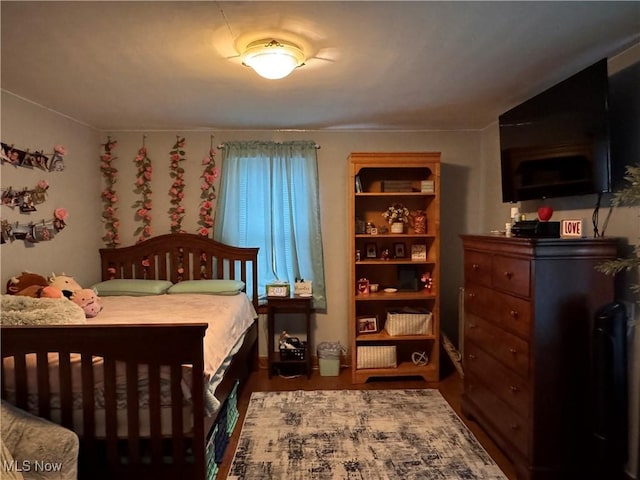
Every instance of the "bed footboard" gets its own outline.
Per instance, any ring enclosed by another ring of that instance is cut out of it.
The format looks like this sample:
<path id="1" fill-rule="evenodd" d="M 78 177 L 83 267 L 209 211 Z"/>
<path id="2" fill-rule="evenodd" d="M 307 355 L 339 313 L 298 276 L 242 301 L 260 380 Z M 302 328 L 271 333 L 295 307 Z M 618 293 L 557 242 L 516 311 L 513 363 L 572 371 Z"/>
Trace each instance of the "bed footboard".
<path id="1" fill-rule="evenodd" d="M 118 325 L 3 326 L 1 331 L 2 365 L 2 397 L 19 407 L 41 417 L 50 419 L 78 433 L 80 438 L 79 478 L 108 478 L 205 479 L 205 454 L 203 362 L 202 342 L 207 325 L 203 322 L 177 325 Z M 183 365 L 192 365 L 189 387 L 191 408 L 185 408 Z M 162 404 L 161 385 L 170 393 L 170 407 Z M 118 435 L 118 417 L 121 423 L 124 415 L 126 436 Z M 58 363 L 55 375 L 50 374 L 49 364 L 52 360 Z M 146 390 L 141 394 L 140 378 L 146 374 Z M 148 424 L 149 432 L 141 432 L 141 423 Z M 103 392 L 103 401 L 97 402 L 98 391 Z M 96 373 L 95 363 L 101 364 L 103 368 Z M 82 413 L 78 422 L 78 405 Z M 147 407 L 141 407 L 143 396 Z M 103 425 L 103 432 L 99 432 L 98 425 Z M 80 383 L 82 392 L 75 391 Z M 140 415 L 148 415 L 148 421 Z"/>

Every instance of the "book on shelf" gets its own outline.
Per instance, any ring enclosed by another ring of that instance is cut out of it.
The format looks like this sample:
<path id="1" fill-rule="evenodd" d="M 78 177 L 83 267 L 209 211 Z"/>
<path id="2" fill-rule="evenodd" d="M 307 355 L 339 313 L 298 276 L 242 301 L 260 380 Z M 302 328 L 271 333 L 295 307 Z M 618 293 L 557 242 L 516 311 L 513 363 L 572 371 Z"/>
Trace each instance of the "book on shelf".
<path id="1" fill-rule="evenodd" d="M 356 175 L 355 178 L 355 192 L 358 193 L 362 193 L 362 186 L 361 181 L 359 175 Z"/>
<path id="2" fill-rule="evenodd" d="M 413 192 L 412 184 L 412 180 L 382 180 L 382 188 L 383 192 Z"/>

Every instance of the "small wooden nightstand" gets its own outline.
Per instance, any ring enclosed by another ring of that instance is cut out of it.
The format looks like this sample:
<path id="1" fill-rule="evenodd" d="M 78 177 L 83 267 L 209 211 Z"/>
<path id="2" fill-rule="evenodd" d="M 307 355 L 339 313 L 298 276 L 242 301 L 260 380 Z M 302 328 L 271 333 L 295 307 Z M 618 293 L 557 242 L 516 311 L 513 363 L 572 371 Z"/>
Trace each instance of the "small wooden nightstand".
<path id="1" fill-rule="evenodd" d="M 281 365 L 303 365 L 306 369 L 307 377 L 310 378 L 312 370 L 311 351 L 311 316 L 314 310 L 312 304 L 312 297 L 307 297 L 292 296 L 290 297 L 267 297 L 267 313 L 268 335 L 267 343 L 268 347 L 268 374 L 271 379 L 274 367 Z M 289 314 L 292 313 L 299 313 L 304 314 L 305 318 L 306 336 L 306 342 L 304 352 L 304 359 L 285 359 L 281 358 L 280 352 L 275 350 L 275 317 L 279 314 Z"/>

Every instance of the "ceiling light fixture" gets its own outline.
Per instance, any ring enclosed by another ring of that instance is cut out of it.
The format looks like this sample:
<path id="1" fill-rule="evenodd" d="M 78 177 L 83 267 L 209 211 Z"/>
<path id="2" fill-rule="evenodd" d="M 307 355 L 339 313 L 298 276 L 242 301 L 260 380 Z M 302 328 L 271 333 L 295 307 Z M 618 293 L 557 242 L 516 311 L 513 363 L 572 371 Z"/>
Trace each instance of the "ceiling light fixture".
<path id="1" fill-rule="evenodd" d="M 305 59 L 304 53 L 299 47 L 292 43 L 281 41 L 275 40 L 262 40 L 250 43 L 245 51 L 242 55 L 242 63 L 250 67 L 261 76 L 268 79 L 280 79 L 286 77 L 296 68 L 304 65 Z"/>

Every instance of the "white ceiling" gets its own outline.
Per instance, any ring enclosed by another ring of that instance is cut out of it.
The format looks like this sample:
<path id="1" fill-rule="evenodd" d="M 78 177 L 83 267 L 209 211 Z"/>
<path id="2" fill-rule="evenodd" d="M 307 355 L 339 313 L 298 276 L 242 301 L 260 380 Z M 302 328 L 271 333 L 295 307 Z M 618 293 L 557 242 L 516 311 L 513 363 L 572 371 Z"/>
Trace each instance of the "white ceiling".
<path id="1" fill-rule="evenodd" d="M 501 112 L 604 57 L 610 57 L 640 40 L 640 2 L 336 2 L 190 2 L 168 1 L 144 2 L 14 2 L 1 1 L 1 88 L 100 130 L 154 130 L 353 129 L 386 130 L 481 129 L 492 123 Z M 257 39 L 271 36 L 298 41 L 308 53 L 308 62 L 284 80 L 264 80 L 239 62 L 240 48 Z"/>

